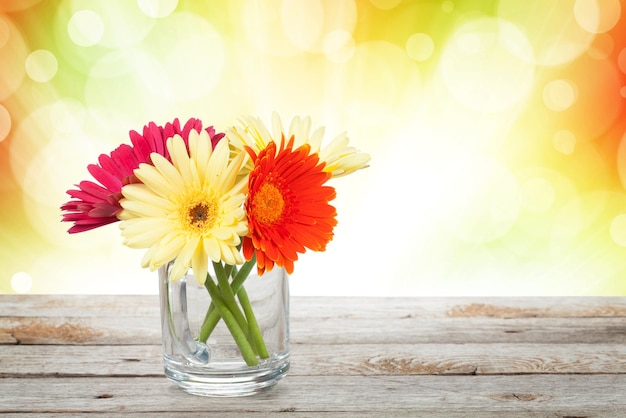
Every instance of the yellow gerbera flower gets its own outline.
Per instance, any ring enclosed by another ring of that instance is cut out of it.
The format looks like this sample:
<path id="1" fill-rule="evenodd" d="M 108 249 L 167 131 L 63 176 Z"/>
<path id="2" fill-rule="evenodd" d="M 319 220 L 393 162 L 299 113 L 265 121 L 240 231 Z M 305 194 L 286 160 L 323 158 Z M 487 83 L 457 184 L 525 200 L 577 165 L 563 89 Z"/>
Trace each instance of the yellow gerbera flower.
<path id="1" fill-rule="evenodd" d="M 172 163 L 157 153 L 150 155 L 153 165 L 143 164 L 133 172 L 142 183 L 125 185 L 122 189 L 123 198 L 120 202 L 123 209 L 119 216 L 122 221 L 120 225 L 125 244 L 133 248 L 149 248 L 142 260 L 142 266 L 154 270 L 175 258 L 171 274 L 172 280 L 179 280 L 192 266 L 197 281 L 202 284 L 206 279 L 209 258 L 215 262 L 223 261 L 229 264 L 241 264 L 243 259 L 237 247 L 248 232 L 243 203 L 246 197 L 242 192 L 246 186 L 245 182 L 236 182 L 244 158 L 245 152 L 229 160 L 229 144 L 226 138 L 222 139 L 213 151 L 210 138 L 205 131 L 199 132 L 191 131 L 188 140 L 188 150 L 179 134 L 166 141 Z"/>
<path id="2" fill-rule="evenodd" d="M 247 146 L 258 155 L 270 142 L 281 143 L 281 140 L 290 141 L 293 137 L 293 148 L 296 149 L 305 144 L 310 145 L 310 154 L 318 154 L 320 161 L 326 163 L 323 171 L 331 173 L 332 177 L 339 177 L 353 172 L 359 169 L 367 167 L 370 156 L 348 145 L 349 140 L 345 133 L 338 135 L 326 146 L 322 149 L 322 141 L 324 134 L 324 127 L 320 127 L 310 134 L 311 122 L 309 117 L 304 118 L 294 117 L 288 130 L 284 129 L 279 116 L 275 111 L 272 115 L 272 133 L 270 133 L 261 119 L 248 116 L 242 117 L 239 122 L 239 126 L 234 126 L 228 129 L 226 134 L 229 138 L 231 146 L 238 150 L 244 150 Z M 247 171 L 252 169 L 253 162 L 249 161 Z"/>

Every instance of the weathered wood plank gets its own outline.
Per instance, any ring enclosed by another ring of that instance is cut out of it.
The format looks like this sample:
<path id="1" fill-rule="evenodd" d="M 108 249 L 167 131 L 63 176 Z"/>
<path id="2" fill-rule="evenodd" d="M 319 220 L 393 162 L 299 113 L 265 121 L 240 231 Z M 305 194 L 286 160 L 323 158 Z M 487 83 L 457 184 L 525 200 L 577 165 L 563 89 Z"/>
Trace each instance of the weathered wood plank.
<path id="1" fill-rule="evenodd" d="M 487 297 L 481 298 L 466 298 L 462 297 L 442 298 L 431 297 L 415 298 L 388 297 L 384 298 L 352 297 L 347 298 L 321 297 L 303 297 L 293 296 L 291 300 L 291 317 L 305 319 L 346 317 L 351 318 L 459 317 L 521 318 L 534 317 L 542 318 L 559 317 L 593 318 L 598 317 L 626 317 L 626 297 L 540 297 L 528 298 L 524 297 L 506 298 Z M 0 295 L 0 317 L 18 316 L 51 317 L 92 316 L 104 317 L 135 316 L 159 317 L 159 303 L 157 295 Z"/>
<path id="2" fill-rule="evenodd" d="M 185 412 L 184 418 L 274 418 L 278 415 L 274 412 L 264 412 L 241 411 L 237 412 Z M 479 415 L 470 416 L 465 412 L 442 412 L 436 411 L 419 411 L 419 418 L 471 418 L 475 417 L 486 418 L 502 418 L 502 412 L 481 411 Z M 279 417 L 304 418 L 355 418 L 354 412 L 305 412 L 286 410 L 280 412 Z M 93 417 L 94 413 L 75 413 L 71 412 L 57 413 L 47 413 L 43 412 L 31 413 L 15 413 L 3 414 L 3 418 L 58 417 Z M 359 412 L 358 418 L 415 418 L 415 412 L 407 411 L 388 411 L 383 415 L 379 412 Z M 139 418 L 166 417 L 170 418 L 174 415 L 170 412 L 124 413 L 98 413 L 98 417 L 107 416 L 130 418 Z M 514 417 L 519 418 L 545 417 L 546 415 L 540 412 L 523 412 L 515 412 Z M 572 418 L 571 415 L 550 414 L 554 418 Z"/>
<path id="3" fill-rule="evenodd" d="M 626 298 L 291 298 L 292 367 L 289 376 L 275 389 L 263 395 L 242 399 L 207 399 L 186 395 L 165 379 L 162 371 L 158 298 L 154 296 L 98 296 L 0 295 L 0 414 L 8 416 L 87 416 L 94 412 L 117 416 L 151 416 L 266 417 L 279 413 L 297 417 L 384 417 L 597 416 L 625 416 L 626 398 Z"/>
<path id="4" fill-rule="evenodd" d="M 31 294 L 15 295 L 0 295 L 0 317 L 9 317 L 13 316 L 26 317 L 90 317 L 94 316 L 101 317 L 139 317 L 143 316 L 150 317 L 159 317 L 159 299 L 157 295 L 47 295 Z"/>
<path id="5" fill-rule="evenodd" d="M 269 413 L 288 412 L 306 412 L 310 413 L 335 412 L 358 414 L 365 413 L 392 416 L 410 412 L 416 415 L 435 410 L 439 413 L 464 413 L 468 416 L 480 415 L 485 411 L 503 414 L 538 412 L 548 415 L 565 416 L 620 416 L 626 409 L 626 375 L 527 375 L 523 376 L 335 376 L 291 376 L 282 381 L 271 391 L 252 397 L 233 399 L 219 399 L 188 396 L 163 378 L 49 378 L 45 379 L 7 378 L 0 380 L 0 390 L 3 400 L 0 404 L 0 413 L 43 412 L 103 412 L 107 413 L 162 412 L 177 413 L 200 412 L 246 413 L 252 411 Z"/>
<path id="6" fill-rule="evenodd" d="M 605 343 L 626 344 L 626 317 L 559 318 L 494 318 L 474 317 L 426 318 L 416 317 L 394 318 L 356 318 L 342 316 L 322 320 L 291 318 L 291 334 L 293 343 L 336 344 L 392 343 L 396 344 L 443 343 L 541 343 L 547 344 L 564 343 Z M 160 340 L 160 322 L 158 317 L 95 317 L 54 317 L 50 318 L 30 317 L 0 317 L 0 344 L 96 344 L 115 345 L 158 344 Z"/>
<path id="7" fill-rule="evenodd" d="M 619 317 L 595 318 L 515 318 L 508 319 L 494 318 L 429 318 L 409 317 L 397 319 L 383 318 L 357 319 L 342 317 L 320 321 L 293 319 L 291 323 L 295 342 L 333 344 L 395 343 L 399 344 L 420 343 L 543 343 L 547 344 L 582 343 L 609 343 L 622 344 L 626 343 L 626 318 Z"/>
<path id="8" fill-rule="evenodd" d="M 294 344 L 291 350 L 292 364 L 289 375 L 327 376 L 437 375 L 572 374 L 626 374 L 626 346 L 601 344 L 569 344 L 565 345 L 533 344 L 383 344 L 334 345 Z M 160 345 L 132 346 L 32 346 L 16 345 L 0 348 L 0 377 L 101 376 L 163 376 Z"/>
<path id="9" fill-rule="evenodd" d="M 115 317 L 108 316 L 99 317 L 0 317 L 0 344 L 103 344 L 107 345 L 126 344 L 158 344 L 161 338 L 160 321 L 158 317 L 131 317 L 127 316 Z"/>

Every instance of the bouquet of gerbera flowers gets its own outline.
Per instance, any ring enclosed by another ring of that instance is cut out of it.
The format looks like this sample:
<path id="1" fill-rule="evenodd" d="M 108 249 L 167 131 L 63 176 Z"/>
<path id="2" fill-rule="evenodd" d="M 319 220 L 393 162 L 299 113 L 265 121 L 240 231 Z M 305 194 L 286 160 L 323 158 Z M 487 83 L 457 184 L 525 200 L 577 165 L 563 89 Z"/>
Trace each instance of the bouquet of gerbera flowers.
<path id="1" fill-rule="evenodd" d="M 96 181 L 83 181 L 67 193 L 73 198 L 61 207 L 64 221 L 73 223 L 69 233 L 81 232 L 119 221 L 124 244 L 133 248 L 147 248 L 141 266 L 155 270 L 173 260 L 171 280 L 181 279 L 191 267 L 197 280 L 208 289 L 212 302 L 199 338 L 205 340 L 220 319 L 224 319 L 248 365 L 258 364 L 257 356 L 264 358 L 262 338 L 254 328 L 252 311 L 249 325 L 235 307 L 234 294 L 239 297 L 242 308 L 246 312 L 245 292 L 238 292 L 255 263 L 260 275 L 278 265 L 291 274 L 299 254 L 309 250 L 323 251 L 332 237 L 336 219 L 336 209 L 328 203 L 335 197 L 335 190 L 326 184 L 329 179 L 347 174 L 367 166 L 369 156 L 349 146 L 347 136 L 343 133 L 322 149 L 323 127 L 310 133 L 310 119 L 294 118 L 288 130 L 283 129 L 280 118 L 274 113 L 271 134 L 261 120 L 247 116 L 223 133 L 217 133 L 213 127 L 204 127 L 199 119 L 190 119 L 182 127 L 177 119 L 163 127 L 150 122 L 141 132 L 130 131 L 131 144 L 122 144 L 108 155 L 102 154 L 97 163 L 89 165 L 88 170 Z M 209 262 L 213 263 L 214 278 L 209 275 Z"/>

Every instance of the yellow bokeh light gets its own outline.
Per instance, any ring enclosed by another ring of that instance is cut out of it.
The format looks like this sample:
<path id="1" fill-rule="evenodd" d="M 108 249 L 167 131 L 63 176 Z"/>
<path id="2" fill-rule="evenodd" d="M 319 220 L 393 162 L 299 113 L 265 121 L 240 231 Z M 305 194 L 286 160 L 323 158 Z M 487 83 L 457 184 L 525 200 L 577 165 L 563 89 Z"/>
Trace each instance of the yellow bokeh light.
<path id="1" fill-rule="evenodd" d="M 440 64 L 440 69 L 443 80 L 450 93 L 458 102 L 471 109 L 481 112 L 499 112 L 508 109 L 522 101 L 529 95 L 533 83 L 535 66 L 532 62 L 532 49 L 524 34 L 513 25 L 501 19 L 482 18 L 467 23 L 456 30 L 444 48 Z"/>
<path id="2" fill-rule="evenodd" d="M 499 0 L 497 8 L 498 16 L 507 20 L 521 29 L 526 35 L 534 51 L 535 64 L 546 66 L 555 66 L 564 64 L 573 60 L 585 52 L 594 39 L 594 35 L 582 28 L 577 22 L 574 15 L 575 0 L 562 0 L 556 1 L 534 0 L 523 1 L 515 0 Z"/>
<path id="3" fill-rule="evenodd" d="M 282 0 L 262 0 L 257 2 L 247 2 L 243 4 L 242 19 L 242 26 L 247 36 L 250 43 L 259 51 L 276 56 L 291 56 L 300 52 L 292 42 L 287 37 L 283 29 L 280 12 L 282 5 Z"/>
<path id="4" fill-rule="evenodd" d="M 575 85 L 569 80 L 553 80 L 544 87 L 543 94 L 543 100 L 545 105 L 550 109 L 554 111 L 562 111 L 572 106 L 576 100 L 577 96 L 577 90 Z"/>
<path id="5" fill-rule="evenodd" d="M 163 18 L 169 16 L 176 8 L 178 4 L 178 0 L 137 0 L 137 3 L 142 12 L 147 16 L 154 18 Z"/>
<path id="6" fill-rule="evenodd" d="M 11 129 L 11 117 L 7 109 L 0 103 L 0 142 L 2 142 L 8 135 Z"/>
<path id="7" fill-rule="evenodd" d="M 515 177 L 510 170 L 499 162 L 493 159 L 481 157 L 458 156 L 451 165 L 453 172 L 450 177 L 450 181 L 443 185 L 443 200 L 440 205 L 441 211 L 441 222 L 457 237 L 467 242 L 480 243 L 490 242 L 500 238 L 507 233 L 517 220 L 521 209 L 520 187 Z"/>
<path id="8" fill-rule="evenodd" d="M 554 134 L 553 139 L 553 145 L 555 149 L 563 154 L 568 155 L 572 154 L 574 152 L 576 144 L 576 137 L 571 131 L 567 130 L 559 130 Z"/>
<path id="9" fill-rule="evenodd" d="M 574 7 L 574 14 L 576 21 L 582 28 L 591 33 L 603 33 L 611 30 L 620 19 L 621 9 L 620 0 L 576 0 Z"/>
<path id="10" fill-rule="evenodd" d="M 323 48 L 325 56 L 331 61 L 337 63 L 343 63 L 349 60 L 353 55 L 355 51 L 355 42 L 350 33 L 342 30 L 334 30 L 329 32 L 324 39 Z"/>
<path id="11" fill-rule="evenodd" d="M 20 32 L 9 18 L 0 14 L 0 62 L 5 63 L 24 63 L 28 53 L 25 42 Z M 23 65 L 3 65 L 0 65 L 0 100 L 4 100 L 14 93 L 18 89 L 22 82 L 25 74 L 25 69 Z"/>
<path id="12" fill-rule="evenodd" d="M 406 43 L 406 47 L 407 53 L 411 58 L 417 61 L 425 61 L 431 57 L 434 51 L 434 43 L 432 39 L 429 35 L 422 33 L 417 33 L 410 36 Z"/>
<path id="13" fill-rule="evenodd" d="M 306 51 L 310 49 L 319 38 L 324 27 L 324 9 L 321 0 L 283 0 L 281 11 L 281 22 L 285 33 L 287 37 L 299 50 Z"/>
<path id="14" fill-rule="evenodd" d="M 260 52 L 274 56 L 294 56 L 303 51 L 314 53 L 324 53 L 328 47 L 326 38 L 332 31 L 343 31 L 351 34 L 355 27 L 357 18 L 357 9 L 354 0 L 308 0 L 304 1 L 296 0 L 260 0 L 260 1 L 244 3 L 241 16 L 241 22 L 236 22 L 243 27 L 251 45 Z"/>
<path id="15" fill-rule="evenodd" d="M 613 51 L 615 44 L 614 40 L 609 34 L 605 33 L 601 33 L 596 36 L 592 44 L 587 52 L 592 58 L 599 60 L 605 60 L 609 58 Z"/>
<path id="16" fill-rule="evenodd" d="M 136 45 L 141 41 L 153 27 L 155 20 L 145 14 L 140 8 L 136 1 L 118 0 L 99 1 L 95 0 L 71 0 L 70 4 L 73 16 L 68 23 L 68 32 L 73 18 L 80 12 L 80 21 L 76 23 L 79 34 L 84 37 L 81 41 L 94 42 L 84 46 L 92 45 L 96 43 L 100 46 L 111 48 L 121 48 Z"/>
<path id="17" fill-rule="evenodd" d="M 531 213 L 538 214 L 550 210 L 555 200 L 555 194 L 554 187 L 546 179 L 539 177 L 535 177 L 526 181 L 521 185 L 522 205 L 525 210 Z"/>
<path id="18" fill-rule="evenodd" d="M 67 24 L 67 31 L 70 38 L 76 45 L 83 46 L 85 47 L 97 44 L 102 38 L 104 31 L 104 24 L 101 17 L 95 12 L 91 10 L 81 10 L 72 15 Z"/>
<path id="19" fill-rule="evenodd" d="M 46 50 L 35 50 L 27 58 L 25 64 L 25 69 L 27 74 L 33 81 L 40 82 L 46 82 L 52 79 L 56 75 L 58 68 L 58 63 L 56 57 L 50 52 Z"/>
<path id="20" fill-rule="evenodd" d="M 576 132 L 577 138 L 582 141 L 590 141 L 595 139 L 609 128 L 619 116 L 623 106 L 623 99 L 619 92 L 623 84 L 616 65 L 609 61 L 594 59 L 588 56 L 583 56 L 578 59 L 576 63 L 572 64 L 571 72 L 563 77 L 573 84 L 576 99 L 570 107 L 563 112 L 562 119 L 557 121 L 557 125 L 567 121 L 569 129 Z M 589 118 L 589 114 L 593 114 L 593 119 Z M 600 86 L 598 80 L 603 80 Z"/>
<path id="21" fill-rule="evenodd" d="M 616 244 L 626 248 L 626 214 L 622 214 L 617 216 L 611 221 L 610 226 L 610 234 L 612 239 Z"/>
<path id="22" fill-rule="evenodd" d="M 620 180 L 623 187 L 626 188 L 626 134 L 624 134 L 619 145 L 617 155 L 617 166 Z"/>
<path id="23" fill-rule="evenodd" d="M 383 10 L 389 10 L 394 8 L 399 5 L 402 1 L 403 0 L 370 0 L 370 3 L 376 7 L 377 8 Z"/>
<path id="24" fill-rule="evenodd" d="M 395 126 L 399 119 L 413 116 L 417 110 L 417 105 L 421 97 L 422 87 L 421 75 L 416 63 L 410 59 L 404 50 L 398 46 L 388 42 L 374 41 L 359 43 L 352 58 L 341 67 L 339 73 L 340 97 L 344 101 L 340 105 L 356 123 L 362 126 Z"/>
<path id="25" fill-rule="evenodd" d="M 3 48 L 9 40 L 12 35 L 11 31 L 10 22 L 9 20 L 2 16 L 0 16 L 0 48 Z"/>
<path id="26" fill-rule="evenodd" d="M 30 291 L 32 287 L 32 277 L 28 273 L 24 272 L 16 272 L 11 278 L 11 286 L 13 290 L 17 293 L 26 293 Z"/>
<path id="27" fill-rule="evenodd" d="M 52 105 L 50 109 L 50 120 L 52 125 L 58 132 L 65 133 L 71 133 L 80 131 L 83 126 L 86 119 L 86 109 L 82 103 L 74 99 L 68 98 L 64 99 L 60 99 L 54 103 Z"/>
<path id="28" fill-rule="evenodd" d="M 619 67 L 622 72 L 622 73 L 626 73 L 626 48 L 621 50 L 618 56 L 618 61 L 617 59 L 618 65 Z"/>
<path id="29" fill-rule="evenodd" d="M 207 97 L 223 77 L 225 62 L 225 47 L 223 38 L 211 23 L 199 15 L 186 12 L 175 12 L 165 20 L 157 21 L 155 28 L 146 39 L 147 46 L 142 50 L 142 54 L 135 54 L 139 60 L 135 71 L 139 71 L 141 84 L 153 95 L 161 99 L 161 107 L 170 102 L 182 102 Z M 146 116 L 146 120 L 155 118 Z"/>
<path id="30" fill-rule="evenodd" d="M 122 49 L 116 49 L 103 56 L 93 64 L 84 89 L 85 103 L 95 122 L 99 123 L 103 129 L 116 130 L 122 126 L 131 126 L 151 120 L 163 118 L 167 112 L 170 105 L 169 96 L 171 89 L 167 78 L 162 77 L 161 90 L 153 88 L 151 82 L 158 75 L 163 73 L 162 67 L 159 62 L 145 52 Z"/>
<path id="31" fill-rule="evenodd" d="M 441 7 L 442 11 L 446 13 L 450 13 L 454 11 L 454 2 L 450 0 L 446 0 L 441 3 Z"/>

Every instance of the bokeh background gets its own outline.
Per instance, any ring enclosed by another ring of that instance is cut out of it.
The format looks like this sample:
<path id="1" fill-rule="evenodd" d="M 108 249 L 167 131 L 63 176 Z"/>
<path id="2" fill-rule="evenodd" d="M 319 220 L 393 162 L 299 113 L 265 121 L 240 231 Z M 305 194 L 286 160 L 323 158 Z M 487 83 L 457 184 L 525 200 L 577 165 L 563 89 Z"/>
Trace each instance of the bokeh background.
<path id="1" fill-rule="evenodd" d="M 124 247 L 116 224 L 70 237 L 60 219 L 59 206 L 69 199 L 64 192 L 88 176 L 86 165 L 128 139 L 128 132 L 154 120 L 158 124 L 194 116 L 223 130 L 245 112 L 269 120 L 274 109 L 287 121 L 294 115 L 311 116 L 314 126 L 326 126 L 326 141 L 346 130 L 354 146 L 373 155 L 370 168 L 334 181 L 340 223 L 326 253 L 306 253 L 298 262 L 290 284 L 293 295 L 626 295 L 626 10 L 619 0 L 261 0 L 257 1 L 111 0 L 1 0 L 0 5 L 0 293 L 157 293 L 156 274 L 140 268 L 141 251 Z"/>

